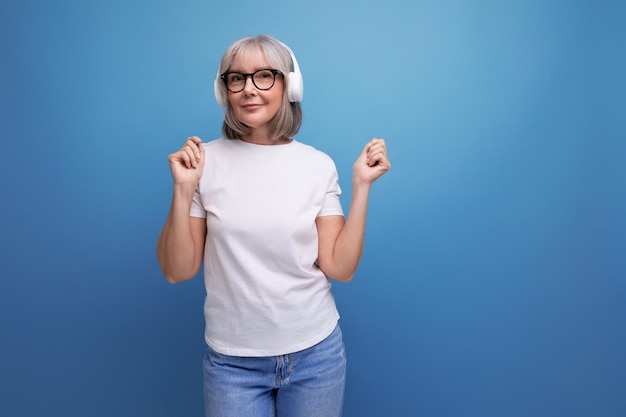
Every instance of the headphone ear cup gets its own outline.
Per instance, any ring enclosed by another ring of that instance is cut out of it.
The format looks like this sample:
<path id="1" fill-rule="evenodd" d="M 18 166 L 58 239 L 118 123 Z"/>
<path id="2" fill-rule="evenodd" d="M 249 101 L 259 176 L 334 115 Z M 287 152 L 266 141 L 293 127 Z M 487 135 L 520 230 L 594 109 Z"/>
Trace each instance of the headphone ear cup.
<path id="1" fill-rule="evenodd" d="M 217 102 L 220 107 L 226 107 L 226 100 L 222 93 L 220 89 L 220 80 L 219 75 L 215 78 L 214 83 L 214 92 L 215 98 Z"/>
<path id="2" fill-rule="evenodd" d="M 289 84 L 288 91 L 288 97 L 290 102 L 301 102 L 303 97 L 303 80 L 302 75 L 299 71 L 297 72 L 290 72 L 288 75 Z"/>

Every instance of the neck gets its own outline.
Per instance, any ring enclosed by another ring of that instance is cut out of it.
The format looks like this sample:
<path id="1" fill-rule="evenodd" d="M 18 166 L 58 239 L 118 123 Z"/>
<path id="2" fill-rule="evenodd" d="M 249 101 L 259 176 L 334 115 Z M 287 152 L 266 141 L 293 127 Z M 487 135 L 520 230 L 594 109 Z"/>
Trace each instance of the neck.
<path id="1" fill-rule="evenodd" d="M 277 139 L 275 138 L 271 138 L 266 131 L 261 132 L 261 131 L 255 129 L 249 134 L 242 137 L 241 139 L 247 142 L 259 145 L 276 145 L 285 144 L 291 142 L 291 139 L 287 138 L 281 138 Z"/>

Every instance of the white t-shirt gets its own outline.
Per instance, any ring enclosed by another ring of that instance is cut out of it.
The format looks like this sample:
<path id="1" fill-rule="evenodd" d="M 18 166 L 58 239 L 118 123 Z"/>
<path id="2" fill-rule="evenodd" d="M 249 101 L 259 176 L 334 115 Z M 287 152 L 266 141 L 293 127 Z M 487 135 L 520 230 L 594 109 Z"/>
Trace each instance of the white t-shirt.
<path id="1" fill-rule="evenodd" d="M 343 215 L 339 197 L 341 193 L 335 164 L 326 154 L 294 140 L 287 144 L 266 146 L 253 144 L 240 140 L 219 139 L 203 144 L 206 157 L 203 173 L 192 203 L 191 216 L 207 218 L 207 234 L 204 256 L 204 277 L 207 294 L 204 308 L 206 323 L 205 340 L 212 349 L 223 354 L 237 356 L 275 356 L 303 350 L 323 340 L 336 326 L 339 316 L 331 291 L 331 282 L 317 266 L 318 238 L 315 221 L 318 216 Z"/>

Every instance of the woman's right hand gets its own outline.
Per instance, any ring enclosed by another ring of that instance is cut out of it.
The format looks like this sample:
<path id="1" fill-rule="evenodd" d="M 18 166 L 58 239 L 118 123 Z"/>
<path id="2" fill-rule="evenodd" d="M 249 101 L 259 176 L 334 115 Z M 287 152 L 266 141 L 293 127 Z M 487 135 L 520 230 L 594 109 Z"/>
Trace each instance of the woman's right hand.
<path id="1" fill-rule="evenodd" d="M 189 184 L 195 187 L 198 183 L 202 174 L 205 161 L 205 154 L 201 139 L 197 136 L 193 136 L 188 138 L 183 147 L 178 151 L 169 155 L 168 158 L 173 179 L 175 184 Z"/>

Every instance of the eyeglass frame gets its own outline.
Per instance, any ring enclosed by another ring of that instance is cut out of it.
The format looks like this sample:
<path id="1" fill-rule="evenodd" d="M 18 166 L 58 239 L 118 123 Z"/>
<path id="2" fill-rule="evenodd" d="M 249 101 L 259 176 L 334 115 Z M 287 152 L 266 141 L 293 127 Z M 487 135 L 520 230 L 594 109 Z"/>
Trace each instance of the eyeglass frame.
<path id="1" fill-rule="evenodd" d="M 255 88 L 262 91 L 266 91 L 271 89 L 275 84 L 277 74 L 283 74 L 281 70 L 268 68 L 263 68 L 251 73 L 243 73 L 236 71 L 228 71 L 221 74 L 220 77 L 224 83 L 225 86 L 228 91 L 234 93 L 238 93 L 244 90 L 246 86 L 248 78 L 250 78 Z M 255 74 L 262 71 L 270 71 L 273 75 L 273 81 L 271 86 L 267 88 L 262 88 L 258 87 L 254 79 Z M 228 88 L 228 83 L 227 76 L 230 74 L 238 74 L 244 77 L 243 87 L 240 90 L 234 91 Z"/>

